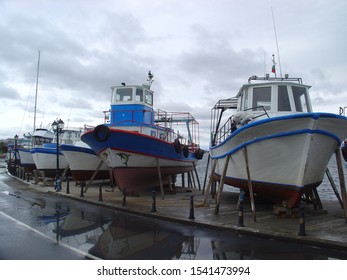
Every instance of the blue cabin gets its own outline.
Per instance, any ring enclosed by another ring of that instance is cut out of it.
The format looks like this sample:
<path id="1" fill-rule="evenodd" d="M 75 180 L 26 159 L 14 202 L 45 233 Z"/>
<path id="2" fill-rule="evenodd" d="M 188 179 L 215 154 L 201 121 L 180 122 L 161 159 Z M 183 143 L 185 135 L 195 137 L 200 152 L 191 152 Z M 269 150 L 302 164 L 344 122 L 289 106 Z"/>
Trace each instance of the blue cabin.
<path id="1" fill-rule="evenodd" d="M 112 92 L 111 97 L 110 124 L 112 126 L 139 126 L 154 125 L 154 119 L 155 113 L 153 109 L 153 91 L 150 90 L 148 86 L 144 85 L 140 86 L 136 85 L 132 85 L 128 86 L 125 85 L 121 86 L 117 86 L 111 87 Z"/>

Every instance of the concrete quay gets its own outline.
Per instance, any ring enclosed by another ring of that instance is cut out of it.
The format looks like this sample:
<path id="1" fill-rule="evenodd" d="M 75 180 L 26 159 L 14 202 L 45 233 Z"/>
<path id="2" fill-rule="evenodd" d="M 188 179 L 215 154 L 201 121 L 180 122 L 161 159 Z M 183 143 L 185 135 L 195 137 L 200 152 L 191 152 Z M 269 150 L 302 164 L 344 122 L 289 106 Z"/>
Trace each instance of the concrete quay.
<path id="1" fill-rule="evenodd" d="M 317 247 L 347 251 L 347 225 L 343 210 L 338 201 L 322 201 L 324 210 L 315 211 L 312 205 L 304 205 L 304 220 L 299 212 L 287 213 L 275 213 L 273 205 L 260 200 L 255 199 L 255 216 L 251 209 L 249 198 L 245 198 L 243 205 L 243 219 L 240 220 L 240 213 L 237 209 L 238 193 L 222 192 L 218 214 L 215 214 L 215 200 L 209 194 L 207 207 L 202 204 L 205 198 L 201 190 L 176 187 L 175 193 L 166 193 L 162 196 L 158 189 L 155 193 L 155 205 L 153 198 L 153 193 L 149 190 L 134 196 L 124 196 L 122 192 L 117 189 L 111 190 L 109 183 L 95 182 L 81 195 L 81 186 L 72 181 L 63 183 L 61 192 L 56 192 L 52 186 L 43 186 L 42 182 L 37 183 L 24 181 L 29 187 L 38 191 L 47 192 L 68 197 L 77 200 L 137 215 L 155 218 L 187 225 L 232 232 L 242 235 L 251 235 L 264 238 L 293 242 Z M 244 226 L 239 226 L 241 221 Z"/>

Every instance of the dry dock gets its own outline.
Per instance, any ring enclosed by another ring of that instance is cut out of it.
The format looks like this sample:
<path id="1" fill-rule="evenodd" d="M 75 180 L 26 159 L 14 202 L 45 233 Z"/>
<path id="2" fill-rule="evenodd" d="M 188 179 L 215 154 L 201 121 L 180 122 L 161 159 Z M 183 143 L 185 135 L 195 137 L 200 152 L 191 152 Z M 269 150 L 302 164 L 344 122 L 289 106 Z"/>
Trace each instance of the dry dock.
<path id="1" fill-rule="evenodd" d="M 235 232 L 241 235 L 253 235 L 266 238 L 288 241 L 325 248 L 342 250 L 347 251 L 347 225 L 345 221 L 344 212 L 338 201 L 322 201 L 324 210 L 315 211 L 313 205 L 305 205 L 304 218 L 297 212 L 275 212 L 272 204 L 257 200 L 255 202 L 255 216 L 251 209 L 249 199 L 245 199 L 243 206 L 243 216 L 240 216 L 240 212 L 237 208 L 238 193 L 222 192 L 221 201 L 218 214 L 215 214 L 215 199 L 208 195 L 208 206 L 201 207 L 205 197 L 199 189 L 188 189 L 177 187 L 175 193 L 166 193 L 163 197 L 158 190 L 153 198 L 153 193 L 149 191 L 141 193 L 137 196 L 126 196 L 116 188 L 113 192 L 108 184 L 100 184 L 96 183 L 90 186 L 85 192 L 81 193 L 81 187 L 73 182 L 67 183 L 63 182 L 61 192 L 56 192 L 52 186 L 43 186 L 41 182 L 37 183 L 25 181 L 29 187 L 39 191 L 51 192 L 57 195 L 63 195 L 75 199 L 113 209 L 139 215 L 195 226 Z"/>

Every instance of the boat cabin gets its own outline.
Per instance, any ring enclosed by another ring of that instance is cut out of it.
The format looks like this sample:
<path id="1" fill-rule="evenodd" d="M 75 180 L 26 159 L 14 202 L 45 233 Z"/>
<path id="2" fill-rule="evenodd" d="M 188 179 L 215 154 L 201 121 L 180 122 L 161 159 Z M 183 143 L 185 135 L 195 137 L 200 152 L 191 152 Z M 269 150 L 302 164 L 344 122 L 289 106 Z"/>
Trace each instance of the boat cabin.
<path id="1" fill-rule="evenodd" d="M 237 111 L 243 111 L 248 110 L 257 116 L 257 112 L 262 111 L 263 113 L 265 110 L 270 117 L 296 113 L 303 113 L 312 112 L 312 108 L 309 96 L 308 90 L 311 86 L 303 85 L 300 78 L 280 78 L 258 77 L 254 76 L 249 79 L 249 83 L 242 86 L 237 95 L 238 102 Z M 255 83 L 252 81 L 258 81 Z"/>
<path id="2" fill-rule="evenodd" d="M 153 91 L 151 91 L 147 85 L 138 86 L 134 85 L 130 86 L 123 85 L 121 86 L 117 86 L 111 87 L 112 92 L 111 95 L 110 125 L 124 126 L 153 125 L 154 123 L 153 96 Z"/>

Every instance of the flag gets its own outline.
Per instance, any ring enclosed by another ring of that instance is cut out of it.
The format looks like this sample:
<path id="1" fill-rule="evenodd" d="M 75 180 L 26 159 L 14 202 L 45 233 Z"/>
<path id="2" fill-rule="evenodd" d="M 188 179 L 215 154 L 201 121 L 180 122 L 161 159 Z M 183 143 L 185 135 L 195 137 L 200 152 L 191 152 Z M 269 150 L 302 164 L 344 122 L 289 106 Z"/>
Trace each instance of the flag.
<path id="1" fill-rule="evenodd" d="M 272 68 L 272 73 L 276 73 L 275 65 L 273 65 Z"/>

